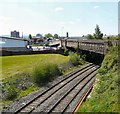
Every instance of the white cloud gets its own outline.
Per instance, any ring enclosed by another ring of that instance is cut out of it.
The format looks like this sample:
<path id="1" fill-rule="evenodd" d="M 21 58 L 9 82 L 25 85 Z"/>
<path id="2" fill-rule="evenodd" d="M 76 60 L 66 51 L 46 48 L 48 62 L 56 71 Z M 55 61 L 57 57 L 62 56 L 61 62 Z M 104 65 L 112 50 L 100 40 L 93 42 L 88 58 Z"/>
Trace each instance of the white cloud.
<path id="1" fill-rule="evenodd" d="M 101 7 L 100 6 L 95 6 L 92 8 L 96 9 Z"/>
<path id="2" fill-rule="evenodd" d="M 60 25 L 65 25 L 67 23 L 63 21 L 62 22 L 61 20 Z"/>
<path id="3" fill-rule="evenodd" d="M 10 17 L 0 16 L 0 21 L 9 21 L 13 19 Z"/>
<path id="4" fill-rule="evenodd" d="M 69 24 L 73 24 L 72 25 L 76 23 L 73 21 L 69 21 Z"/>
<path id="5" fill-rule="evenodd" d="M 55 8 L 55 11 L 63 11 L 65 9 L 62 7 L 59 7 Z"/>

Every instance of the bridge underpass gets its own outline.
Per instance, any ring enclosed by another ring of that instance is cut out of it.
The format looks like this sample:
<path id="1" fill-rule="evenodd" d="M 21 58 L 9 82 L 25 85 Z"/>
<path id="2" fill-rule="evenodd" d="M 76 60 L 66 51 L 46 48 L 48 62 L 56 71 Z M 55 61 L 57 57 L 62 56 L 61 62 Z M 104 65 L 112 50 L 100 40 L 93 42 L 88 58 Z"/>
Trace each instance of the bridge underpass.
<path id="1" fill-rule="evenodd" d="M 93 52 L 88 50 L 76 49 L 72 47 L 68 47 L 68 45 L 66 48 L 71 51 L 76 52 L 80 55 L 82 56 L 85 55 L 85 57 L 86 61 L 99 65 L 101 64 L 103 60 L 105 55 L 103 54 Z"/>
<path id="2" fill-rule="evenodd" d="M 85 55 L 86 57 L 86 61 L 96 64 L 100 65 L 101 64 L 103 60 L 105 55 L 98 53 L 92 52 L 85 50 L 79 50 L 80 55 Z"/>

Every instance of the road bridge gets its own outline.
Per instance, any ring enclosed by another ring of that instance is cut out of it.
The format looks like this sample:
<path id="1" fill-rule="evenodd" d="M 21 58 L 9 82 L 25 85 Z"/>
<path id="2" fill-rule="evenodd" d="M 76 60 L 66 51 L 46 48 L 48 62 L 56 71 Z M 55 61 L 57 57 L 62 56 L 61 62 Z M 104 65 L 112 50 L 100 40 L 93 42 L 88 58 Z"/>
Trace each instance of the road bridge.
<path id="1" fill-rule="evenodd" d="M 109 45 L 112 45 L 117 46 L 118 45 L 118 41 L 116 40 L 109 41 L 111 40 L 107 41 L 109 40 L 85 40 L 71 39 L 61 39 L 61 45 L 63 48 L 68 47 L 77 48 L 81 50 L 84 50 L 92 52 L 99 53 L 105 55 L 109 49 Z"/>

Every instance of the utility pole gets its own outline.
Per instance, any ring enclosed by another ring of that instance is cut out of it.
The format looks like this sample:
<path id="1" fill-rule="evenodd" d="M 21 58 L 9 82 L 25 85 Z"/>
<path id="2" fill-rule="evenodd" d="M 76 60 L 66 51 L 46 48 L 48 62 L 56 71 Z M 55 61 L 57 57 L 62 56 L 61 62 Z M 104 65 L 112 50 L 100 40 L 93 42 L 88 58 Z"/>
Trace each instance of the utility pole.
<path id="1" fill-rule="evenodd" d="M 23 37 L 23 31 L 22 33 L 22 39 Z"/>

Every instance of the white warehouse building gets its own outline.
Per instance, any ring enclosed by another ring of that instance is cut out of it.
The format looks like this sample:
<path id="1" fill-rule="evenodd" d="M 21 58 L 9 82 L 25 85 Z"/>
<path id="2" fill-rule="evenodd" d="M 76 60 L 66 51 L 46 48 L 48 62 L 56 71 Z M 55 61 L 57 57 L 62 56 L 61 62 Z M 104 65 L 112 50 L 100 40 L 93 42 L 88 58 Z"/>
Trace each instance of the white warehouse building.
<path id="1" fill-rule="evenodd" d="M 23 51 L 27 50 L 26 46 L 27 47 L 28 40 L 23 39 L 19 38 L 11 37 L 1 37 L 0 35 L 0 47 L 2 50 L 13 51 Z"/>

